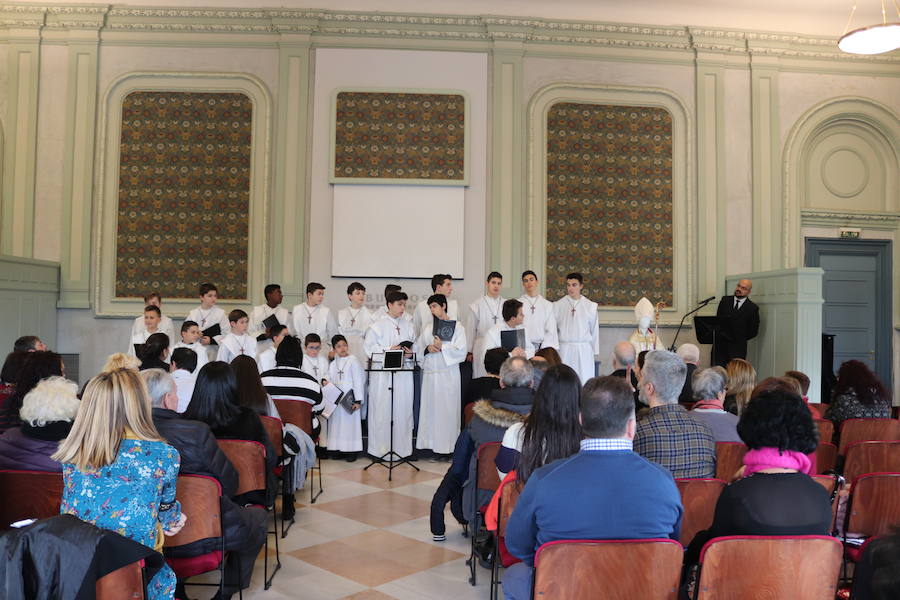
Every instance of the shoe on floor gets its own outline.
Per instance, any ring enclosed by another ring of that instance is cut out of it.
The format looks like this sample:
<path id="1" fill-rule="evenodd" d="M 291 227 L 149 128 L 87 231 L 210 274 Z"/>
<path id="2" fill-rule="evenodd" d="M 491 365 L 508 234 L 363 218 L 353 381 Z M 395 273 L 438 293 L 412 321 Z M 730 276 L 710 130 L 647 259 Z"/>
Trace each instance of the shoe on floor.
<path id="1" fill-rule="evenodd" d="M 438 542 L 442 542 L 446 541 L 446 535 L 442 534 L 440 535 L 433 535 L 433 541 Z"/>

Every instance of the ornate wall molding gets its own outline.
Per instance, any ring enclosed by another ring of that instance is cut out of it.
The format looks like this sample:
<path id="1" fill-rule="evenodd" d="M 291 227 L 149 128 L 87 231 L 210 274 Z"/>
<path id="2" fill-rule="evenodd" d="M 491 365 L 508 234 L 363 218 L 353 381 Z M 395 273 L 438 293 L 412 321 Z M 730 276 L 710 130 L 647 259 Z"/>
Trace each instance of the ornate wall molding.
<path id="1" fill-rule="evenodd" d="M 802 226 L 839 227 L 858 227 L 862 228 L 892 231 L 897 229 L 900 224 L 900 214 L 894 212 L 886 213 L 866 213 L 809 208 L 802 208 L 800 212 Z"/>

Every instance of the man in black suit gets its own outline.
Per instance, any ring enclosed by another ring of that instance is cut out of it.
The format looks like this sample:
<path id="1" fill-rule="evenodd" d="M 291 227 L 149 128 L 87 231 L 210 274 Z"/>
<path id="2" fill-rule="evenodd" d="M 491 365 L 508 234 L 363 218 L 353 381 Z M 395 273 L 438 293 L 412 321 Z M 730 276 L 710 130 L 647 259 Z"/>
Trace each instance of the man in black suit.
<path id="1" fill-rule="evenodd" d="M 757 336 L 759 325 L 759 307 L 748 298 L 752 288 L 752 282 L 744 278 L 737 283 L 733 296 L 724 296 L 720 301 L 717 311 L 717 316 L 722 322 L 722 332 L 713 349 L 713 361 L 715 365 L 725 367 L 732 358 L 746 358 L 747 346 L 747 341 Z"/>

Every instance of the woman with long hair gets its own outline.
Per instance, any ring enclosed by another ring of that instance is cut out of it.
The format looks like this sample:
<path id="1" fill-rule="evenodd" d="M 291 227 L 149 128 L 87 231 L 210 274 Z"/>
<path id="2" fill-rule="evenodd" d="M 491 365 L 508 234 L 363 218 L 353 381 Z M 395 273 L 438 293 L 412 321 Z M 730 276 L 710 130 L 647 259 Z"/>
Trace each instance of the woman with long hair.
<path id="1" fill-rule="evenodd" d="M 547 362 L 549 367 L 557 366 L 563 364 L 559 355 L 555 348 L 548 346 L 549 347 L 542 348 L 535 352 L 535 357 L 542 357 Z"/>
<path id="2" fill-rule="evenodd" d="M 161 333 L 154 333 L 149 336 L 141 348 L 139 357 L 141 360 L 140 370 L 144 370 L 154 368 L 159 368 L 168 371 L 170 366 L 165 362 L 168 357 L 170 340 L 167 334 Z"/>
<path id="3" fill-rule="evenodd" d="M 43 379 L 53 376 L 64 376 L 64 368 L 60 354 L 49 351 L 38 351 L 36 352 L 28 352 L 16 376 L 14 392 L 5 403 L 5 408 L 0 417 L 0 435 L 5 430 L 22 425 L 19 414 L 25 396 Z"/>
<path id="4" fill-rule="evenodd" d="M 736 358 L 729 361 L 726 367 L 727 379 L 727 392 L 724 403 L 725 410 L 740 417 L 748 402 L 751 394 L 756 384 L 757 374 L 752 364 L 743 359 Z"/>
<path id="5" fill-rule="evenodd" d="M 263 385 L 256 361 L 251 357 L 244 355 L 239 355 L 230 362 L 235 374 L 238 393 L 237 397 L 239 405 L 252 409 L 258 415 L 280 418 L 278 411 Z"/>
<path id="6" fill-rule="evenodd" d="M 824 418 L 833 421 L 836 433 L 840 431 L 840 427 L 843 421 L 852 418 L 889 418 L 891 407 L 891 395 L 879 379 L 862 361 L 850 360 L 843 363 L 839 370 L 836 384 L 831 402 L 826 410 Z"/>
<path id="7" fill-rule="evenodd" d="M 158 551 L 162 550 L 164 535 L 173 535 L 181 529 L 186 519 L 176 498 L 176 485 L 180 462 L 179 453 L 160 437 L 153 423 L 147 390 L 138 372 L 132 369 L 119 369 L 98 374 L 87 386 L 71 431 L 52 458 L 62 463 L 64 486 L 60 513 L 70 514 L 99 527 L 115 531 Z M 153 600 L 168 600 L 174 597 L 176 583 L 175 574 L 165 565 L 150 581 L 147 587 L 147 598 Z"/>

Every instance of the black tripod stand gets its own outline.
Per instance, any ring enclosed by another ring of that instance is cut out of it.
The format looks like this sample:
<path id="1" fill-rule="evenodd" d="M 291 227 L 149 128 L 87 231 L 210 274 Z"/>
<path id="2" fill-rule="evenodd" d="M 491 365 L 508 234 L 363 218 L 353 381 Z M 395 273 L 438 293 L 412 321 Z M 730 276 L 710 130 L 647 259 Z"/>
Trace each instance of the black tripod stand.
<path id="1" fill-rule="evenodd" d="M 373 457 L 368 465 L 363 470 L 368 470 L 372 465 L 379 464 L 388 469 L 389 476 L 387 480 L 392 481 L 392 470 L 403 464 L 407 464 L 417 471 L 421 470 L 414 463 L 411 456 L 401 457 L 398 453 L 394 451 L 394 382 L 395 374 L 399 372 L 407 372 L 411 373 L 415 371 L 415 364 L 413 367 L 396 369 L 374 368 L 370 366 L 366 371 L 373 372 L 390 373 L 391 376 L 389 389 L 390 393 L 390 426 L 389 451 L 379 457 Z M 369 429 L 369 439 L 371 443 L 371 426 Z M 371 415 L 371 406 L 369 414 Z"/>

